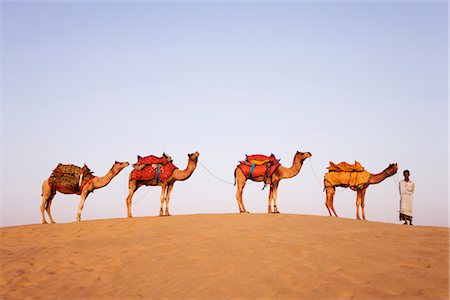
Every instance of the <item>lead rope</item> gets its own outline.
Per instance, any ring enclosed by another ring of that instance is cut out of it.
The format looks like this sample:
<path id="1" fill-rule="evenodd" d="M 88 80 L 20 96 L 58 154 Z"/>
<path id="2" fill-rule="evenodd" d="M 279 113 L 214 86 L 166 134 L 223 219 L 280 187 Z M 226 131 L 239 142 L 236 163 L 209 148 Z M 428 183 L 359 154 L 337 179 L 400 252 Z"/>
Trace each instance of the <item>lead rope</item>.
<path id="1" fill-rule="evenodd" d="M 138 203 L 142 200 L 143 200 L 145 196 L 149 193 L 150 189 L 149 187 L 146 192 L 136 201 L 132 203 L 132 207 L 133 206 Z"/>
<path id="2" fill-rule="evenodd" d="M 392 176 L 394 181 L 395 187 L 397 190 L 399 187 L 399 182 L 397 173 Z"/>
<path id="3" fill-rule="evenodd" d="M 321 186 L 322 188 L 323 184 L 324 183 L 321 183 L 314 169 L 312 164 L 312 160 L 310 156 L 309 160 L 311 169 L 316 180 L 320 187 Z"/>
<path id="4" fill-rule="evenodd" d="M 147 189 L 147 190 L 144 194 L 140 196 L 138 200 L 133 202 L 132 205 L 133 206 L 143 200 L 146 195 L 147 195 L 150 190 L 151 189 Z M 124 174 L 124 194 L 127 195 L 127 178 L 126 173 L 122 173 Z"/>
<path id="5" fill-rule="evenodd" d="M 230 185 L 234 185 L 234 183 L 224 180 L 220 178 L 211 172 L 204 164 L 199 161 L 199 164 L 211 175 L 218 180 L 222 182 Z"/>
<path id="6" fill-rule="evenodd" d="M 224 180 L 217 176 L 207 168 L 204 164 L 199 161 L 198 163 L 212 176 L 218 180 L 222 182 L 230 185 L 234 185 L 234 182 L 231 182 Z M 248 183 L 253 183 L 253 181 L 249 181 Z"/>
<path id="7" fill-rule="evenodd" d="M 312 164 L 312 160 L 310 156 L 309 160 L 312 171 L 316 180 L 319 185 L 319 186 L 324 187 L 324 186 L 323 182 L 321 182 L 314 169 Z M 337 192 L 341 192 L 345 190 L 345 188 L 339 190 L 335 188 L 336 193 Z"/>

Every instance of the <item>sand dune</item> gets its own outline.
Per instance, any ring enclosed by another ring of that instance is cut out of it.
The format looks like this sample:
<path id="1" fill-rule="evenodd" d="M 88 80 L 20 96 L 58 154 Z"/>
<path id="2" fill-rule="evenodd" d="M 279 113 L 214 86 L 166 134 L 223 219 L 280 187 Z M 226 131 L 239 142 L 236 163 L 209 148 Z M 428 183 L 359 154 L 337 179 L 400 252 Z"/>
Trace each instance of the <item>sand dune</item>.
<path id="1" fill-rule="evenodd" d="M 227 214 L 223 215 L 195 215 L 87 221 L 76 223 L 11 227 L 1 228 L 1 299 L 85 299 L 178 299 L 182 298 L 209 299 L 237 298 L 322 299 L 449 299 L 449 228 L 408 226 L 325 217 L 282 214 L 278 215 L 258 214 Z"/>

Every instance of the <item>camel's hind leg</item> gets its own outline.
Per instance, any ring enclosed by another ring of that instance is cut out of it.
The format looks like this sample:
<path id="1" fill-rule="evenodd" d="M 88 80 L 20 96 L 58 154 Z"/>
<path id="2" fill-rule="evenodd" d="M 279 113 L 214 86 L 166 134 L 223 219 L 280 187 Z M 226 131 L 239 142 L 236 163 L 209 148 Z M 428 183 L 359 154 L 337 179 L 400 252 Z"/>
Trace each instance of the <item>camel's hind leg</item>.
<path id="1" fill-rule="evenodd" d="M 239 206 L 240 213 L 248 213 L 248 212 L 245 208 L 243 201 L 243 190 L 245 186 L 247 180 L 245 176 L 242 171 L 238 168 L 235 171 L 235 178 L 237 186 L 236 198 Z"/>
<path id="2" fill-rule="evenodd" d="M 47 199 L 46 210 L 48 215 L 50 219 L 51 223 L 55 223 L 55 222 L 52 217 L 51 214 L 51 205 L 54 197 L 56 193 L 52 193 L 52 194 L 48 200 Z"/>
<path id="3" fill-rule="evenodd" d="M 136 180 L 130 180 L 129 183 L 129 193 L 126 199 L 127 211 L 127 217 L 130 218 L 132 217 L 132 210 L 131 212 L 132 200 L 133 196 L 138 187 L 137 182 Z"/>
<path id="4" fill-rule="evenodd" d="M 330 216 L 333 216 L 332 211 L 337 218 L 338 216 L 336 212 L 335 212 L 333 203 L 334 199 L 334 196 L 336 192 L 335 187 L 331 187 L 326 187 L 326 202 L 325 204 L 328 210 Z"/>
<path id="5" fill-rule="evenodd" d="M 56 192 L 52 191 L 52 189 L 47 180 L 45 180 L 42 185 L 42 201 L 40 209 L 41 211 L 42 218 L 42 222 L 43 224 L 47 224 L 47 222 L 45 218 L 45 212 L 43 211 L 47 210 L 48 213 L 49 211 L 49 204 L 48 202 L 52 200 Z M 54 222 L 50 215 L 49 215 L 51 222 L 54 223 Z"/>

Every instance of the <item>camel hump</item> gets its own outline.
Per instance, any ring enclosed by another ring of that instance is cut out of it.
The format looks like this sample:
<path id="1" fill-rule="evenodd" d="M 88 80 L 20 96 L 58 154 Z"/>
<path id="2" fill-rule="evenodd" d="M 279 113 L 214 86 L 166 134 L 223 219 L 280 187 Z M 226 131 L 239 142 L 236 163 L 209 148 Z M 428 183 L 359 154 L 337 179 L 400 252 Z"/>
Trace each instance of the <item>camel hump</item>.
<path id="1" fill-rule="evenodd" d="M 330 171 L 343 172 L 359 172 L 364 171 L 364 169 L 361 164 L 357 161 L 356 160 L 354 164 L 350 164 L 346 162 L 341 162 L 337 164 L 334 163 L 330 161 L 330 163 L 329 161 L 330 166 L 326 168 Z"/>
<path id="2" fill-rule="evenodd" d="M 255 154 L 251 155 L 246 155 L 246 162 L 257 165 L 262 165 L 268 163 L 270 163 L 275 164 L 279 162 L 279 159 L 276 159 L 276 158 L 273 153 L 269 156 L 264 155 L 260 154 Z"/>
<path id="3" fill-rule="evenodd" d="M 143 157 L 138 156 L 138 161 L 136 165 L 142 164 L 143 165 L 147 165 L 160 164 L 165 165 L 172 161 L 172 158 L 164 153 L 162 153 L 164 154 L 160 157 L 152 155 L 147 156 Z"/>

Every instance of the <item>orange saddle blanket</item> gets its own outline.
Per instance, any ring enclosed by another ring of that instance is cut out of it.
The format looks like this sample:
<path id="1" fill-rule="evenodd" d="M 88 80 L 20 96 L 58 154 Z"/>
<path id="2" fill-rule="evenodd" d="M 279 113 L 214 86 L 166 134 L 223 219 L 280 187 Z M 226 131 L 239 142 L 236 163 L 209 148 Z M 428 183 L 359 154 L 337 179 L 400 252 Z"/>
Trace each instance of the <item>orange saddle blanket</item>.
<path id="1" fill-rule="evenodd" d="M 246 155 L 246 161 L 240 161 L 238 166 L 243 172 L 247 179 L 252 179 L 263 176 L 265 181 L 273 175 L 273 174 L 280 165 L 279 161 L 272 153 L 271 156 L 267 156 L 259 154 L 253 155 Z"/>
<path id="2" fill-rule="evenodd" d="M 166 164 L 158 164 L 146 165 L 141 169 L 134 169 L 130 175 L 130 179 L 134 180 L 145 181 L 155 181 L 148 184 L 149 185 L 158 185 L 159 183 L 163 183 L 167 181 L 167 180 L 172 174 L 177 167 L 171 162 L 167 162 Z"/>
<path id="3" fill-rule="evenodd" d="M 341 162 L 337 164 L 334 163 L 330 161 L 330 166 L 326 168 L 330 171 L 345 172 L 359 172 L 364 171 L 364 169 L 359 162 L 355 161 L 355 163 L 353 164 L 349 164 L 346 162 Z"/>

